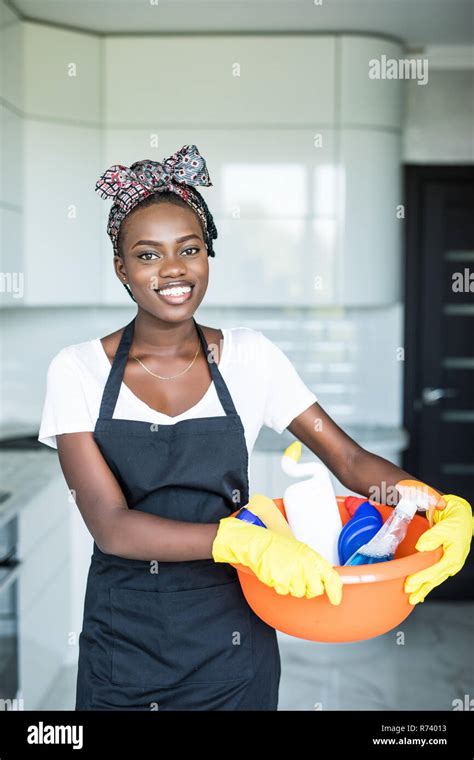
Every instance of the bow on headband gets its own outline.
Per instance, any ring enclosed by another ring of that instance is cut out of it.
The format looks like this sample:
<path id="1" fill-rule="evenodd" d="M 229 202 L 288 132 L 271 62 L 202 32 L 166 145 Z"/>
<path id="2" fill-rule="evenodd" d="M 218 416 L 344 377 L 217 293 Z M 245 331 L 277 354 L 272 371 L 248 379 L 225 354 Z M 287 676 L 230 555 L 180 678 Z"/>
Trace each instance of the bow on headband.
<path id="1" fill-rule="evenodd" d="M 126 206 L 124 191 L 132 187 L 138 189 L 143 188 L 143 194 L 147 195 L 156 190 L 176 190 L 173 186 L 176 182 L 179 185 L 212 186 L 204 158 L 200 155 L 196 145 L 186 145 L 170 157 L 160 162 L 146 160 L 133 163 L 130 168 L 120 165 L 113 165 L 100 177 L 96 184 L 96 192 L 104 199 L 114 197 L 119 204 Z"/>

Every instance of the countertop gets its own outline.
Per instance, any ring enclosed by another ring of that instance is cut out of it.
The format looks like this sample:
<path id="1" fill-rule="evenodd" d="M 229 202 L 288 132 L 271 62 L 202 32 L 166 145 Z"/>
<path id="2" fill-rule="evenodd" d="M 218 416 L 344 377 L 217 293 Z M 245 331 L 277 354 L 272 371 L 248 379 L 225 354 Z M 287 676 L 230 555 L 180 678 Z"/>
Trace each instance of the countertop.
<path id="1" fill-rule="evenodd" d="M 41 448 L 28 450 L 14 450 L 4 449 L 0 451 L 1 466 L 0 471 L 0 487 L 2 491 L 10 492 L 11 496 L 0 504 L 0 526 L 6 522 L 14 516 L 46 487 L 61 471 L 56 450 L 42 445 Z"/>
<path id="2" fill-rule="evenodd" d="M 11 496 L 0 503 L 0 526 L 14 516 L 57 476 L 62 474 L 56 450 L 38 443 L 38 448 L 28 449 L 12 449 L 4 448 L 0 450 L 1 465 L 0 474 L 0 489 L 11 493 Z M 408 445 L 409 435 L 403 428 L 396 428 L 360 425 L 352 425 L 343 428 L 358 444 L 370 450 L 375 447 L 379 451 L 402 451 Z M 281 455 L 286 447 L 296 439 L 287 429 L 280 435 L 269 428 L 262 427 L 256 441 L 254 449 L 254 453 L 273 453 Z M 302 459 L 314 456 L 307 448 L 303 447 Z"/>
<path id="3" fill-rule="evenodd" d="M 394 427 L 359 425 L 350 425 L 344 426 L 340 425 L 341 429 L 362 447 L 371 450 L 375 448 L 379 451 L 403 451 L 409 445 L 409 433 L 404 428 Z M 262 427 L 257 438 L 254 450 L 258 452 L 265 452 L 282 454 L 285 448 L 297 439 L 286 429 L 280 434 L 267 427 Z M 305 453 L 305 447 L 303 447 L 302 459 Z M 307 455 L 314 455 L 306 449 Z"/>

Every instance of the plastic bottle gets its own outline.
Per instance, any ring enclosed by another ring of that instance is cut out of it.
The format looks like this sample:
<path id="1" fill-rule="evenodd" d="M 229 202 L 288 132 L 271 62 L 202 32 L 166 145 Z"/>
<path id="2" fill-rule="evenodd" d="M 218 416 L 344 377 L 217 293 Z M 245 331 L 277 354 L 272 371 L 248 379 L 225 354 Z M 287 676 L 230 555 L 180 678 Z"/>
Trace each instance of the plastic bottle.
<path id="1" fill-rule="evenodd" d="M 292 477 L 312 476 L 310 478 L 288 486 L 282 496 L 287 519 L 295 538 L 307 544 L 333 565 L 338 565 L 339 561 L 337 543 L 342 527 L 342 522 L 339 511 L 337 501 L 327 468 L 322 463 L 312 462 L 305 464 L 298 464 L 302 449 L 301 443 L 297 440 L 286 449 L 281 459 L 281 467 L 286 474 Z"/>
<path id="2" fill-rule="evenodd" d="M 252 492 L 249 502 L 244 508 L 250 513 L 260 519 L 266 528 L 272 531 L 290 538 L 295 538 L 287 521 L 276 505 L 274 500 L 263 494 Z"/>
<path id="3" fill-rule="evenodd" d="M 409 525 L 417 510 L 416 493 L 411 489 L 396 485 L 402 497 L 387 520 L 373 538 L 354 552 L 344 564 L 350 566 L 377 563 L 392 560 L 399 545 L 404 539 Z"/>
<path id="4" fill-rule="evenodd" d="M 252 524 L 266 528 L 266 526 L 261 520 L 261 519 L 252 512 L 244 507 L 243 506 L 235 516 L 235 518 Z"/>
<path id="5" fill-rule="evenodd" d="M 351 518 L 344 526 L 339 536 L 338 543 L 338 552 L 340 565 L 343 565 L 359 548 L 367 543 L 376 535 L 383 525 L 383 519 L 379 511 L 367 500 L 365 500 L 357 506 Z M 351 496 L 346 499 L 346 507 L 349 513 L 351 513 L 351 502 L 347 503 Z"/>

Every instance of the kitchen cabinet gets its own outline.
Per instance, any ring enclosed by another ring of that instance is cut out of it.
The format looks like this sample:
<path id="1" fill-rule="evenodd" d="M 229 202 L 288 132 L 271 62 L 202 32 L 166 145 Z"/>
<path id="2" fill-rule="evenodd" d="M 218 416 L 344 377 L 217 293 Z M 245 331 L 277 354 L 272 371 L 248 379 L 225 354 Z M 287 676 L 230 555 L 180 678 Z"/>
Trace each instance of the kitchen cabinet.
<path id="1" fill-rule="evenodd" d="M 40 709 L 41 703 L 53 683 L 66 659 L 65 648 L 67 644 L 68 624 L 64 611 L 68 609 L 69 597 L 67 586 L 64 582 L 70 566 L 66 563 L 57 568 L 47 587 L 38 596 L 33 604 L 25 611 L 20 619 L 20 636 L 19 640 L 20 662 L 20 694 L 26 710 Z"/>
<path id="2" fill-rule="evenodd" d="M 337 231 L 337 214 L 335 152 L 335 133 L 333 129 L 316 127 L 312 129 L 281 128 L 274 133 L 261 130 L 242 129 L 237 131 L 223 128 L 210 132 L 203 129 L 160 130 L 160 148 L 149 147 L 149 132 L 142 129 L 109 130 L 106 137 L 106 165 L 110 165 L 119 155 L 127 166 L 142 155 L 161 160 L 176 150 L 176 146 L 193 141 L 206 158 L 213 187 L 200 189 L 215 219 L 219 237 L 214 242 L 216 256 L 209 260 L 210 274 L 205 303 L 210 306 L 327 304 L 332 302 L 337 288 L 337 272 L 335 250 Z M 104 270 L 105 296 L 107 304 L 122 305 L 128 299 L 114 272 L 110 239 L 104 233 L 102 260 L 108 262 Z M 111 203 L 103 202 L 108 211 Z"/>
<path id="3" fill-rule="evenodd" d="M 20 697 L 24 700 L 24 709 L 31 710 L 38 709 L 43 698 L 68 657 L 71 616 L 71 606 L 70 514 L 75 505 L 69 501 L 70 497 L 62 475 L 58 474 L 19 511 L 18 546 L 18 556 L 21 562 L 18 589 Z"/>
<path id="4" fill-rule="evenodd" d="M 289 35 L 212 35 L 121 36 L 105 38 L 104 50 L 105 102 L 105 128 L 112 128 L 148 124 L 159 130 L 185 124 L 195 127 L 231 127 L 236 130 L 250 126 L 259 129 L 265 126 L 267 134 L 271 130 L 294 125 L 333 123 L 335 103 L 335 37 L 331 35 Z M 175 63 L 168 72 L 166 65 L 170 60 Z"/>
<path id="5" fill-rule="evenodd" d="M 399 79 L 374 79 L 369 76 L 369 66 L 371 61 L 378 61 L 408 57 L 401 46 L 392 40 L 375 36 L 353 35 L 342 35 L 338 40 L 338 54 L 340 66 L 340 128 L 352 126 L 360 128 L 364 127 L 370 131 L 390 129 L 394 131 L 400 131 L 403 117 L 403 82 Z"/>
<path id="6" fill-rule="evenodd" d="M 24 302 L 21 285 L 23 238 L 23 190 L 21 169 L 23 160 L 22 75 L 23 41 L 23 26 L 13 11 L 0 2 L 0 271 L 3 276 L 0 298 L 0 306 L 21 306 Z"/>
<path id="7" fill-rule="evenodd" d="M 400 57 L 401 47 L 395 42 L 384 38 L 344 35 L 338 36 L 320 35 L 308 40 L 290 36 L 268 40 L 276 60 L 292 60 L 281 83 L 280 96 L 268 104 L 263 86 L 268 74 L 265 61 L 255 57 L 253 87 L 245 87 L 245 105 L 240 99 L 241 91 L 230 94 L 223 70 L 229 52 L 215 39 L 198 67 L 193 67 L 193 86 L 186 107 L 193 117 L 190 127 L 183 127 L 189 116 L 172 128 L 164 117 L 156 119 L 152 94 L 172 103 L 171 82 L 156 82 L 151 66 L 134 91 L 135 108 L 115 97 L 107 99 L 105 150 L 108 164 L 123 156 L 124 164 L 146 154 L 157 161 L 173 152 L 178 144 L 196 143 L 208 162 L 214 187 L 201 190 L 214 215 L 220 237 L 215 241 L 216 257 L 210 263 L 210 280 L 205 303 L 210 306 L 267 306 L 386 305 L 400 300 L 401 220 L 395 215 L 401 199 L 400 176 L 400 133 L 402 114 L 402 83 L 398 80 L 370 80 L 368 70 L 371 59 Z M 137 62 L 127 39 L 106 40 L 106 81 L 112 81 L 107 72 L 120 70 L 125 82 L 137 75 Z M 123 304 L 124 295 L 110 265 L 107 270 L 106 301 L 112 304 Z M 204 105 L 196 96 L 205 81 L 214 87 L 216 109 L 203 116 Z M 241 39 L 235 44 L 245 61 L 254 43 Z M 326 69 L 330 63 L 330 78 L 323 83 L 320 68 L 322 52 Z M 147 40 L 142 54 L 149 57 L 155 41 Z M 316 81 L 323 90 L 317 92 L 317 108 L 312 96 Z M 158 43 L 164 52 L 173 41 L 167 39 Z M 221 108 L 226 87 L 226 109 Z M 152 130 L 142 122 L 156 123 Z M 192 44 L 184 55 L 192 55 Z M 301 52 L 307 57 L 302 67 Z M 212 129 L 207 123 L 212 116 Z"/>
<path id="8" fill-rule="evenodd" d="M 98 235 L 91 235 L 91 230 L 99 230 L 101 215 L 101 200 L 94 191 L 95 178 L 99 165 L 99 131 L 94 127 L 49 123 L 27 118 L 25 122 L 25 155 L 24 240 L 25 302 L 26 306 L 53 305 L 73 306 L 100 303 L 102 298 L 102 261 Z"/>
<path id="9" fill-rule="evenodd" d="M 99 233 L 101 222 L 100 200 L 94 191 L 96 178 L 102 170 L 101 155 L 101 102 L 100 39 L 96 36 L 25 22 L 22 26 L 24 47 L 23 70 L 24 77 L 23 118 L 24 142 L 23 182 L 24 190 L 23 208 L 24 228 L 22 265 L 25 287 L 24 302 L 25 306 L 58 305 L 66 306 L 96 304 L 102 302 L 102 266 Z M 7 244 L 16 247 L 13 238 Z"/>
<path id="10" fill-rule="evenodd" d="M 6 190 L 2 210 L 19 214 L 7 219 L 1 236 L 6 252 L 20 249 L 25 285 L 24 305 L 129 305 L 129 298 L 114 274 L 112 246 L 105 230 L 111 201 L 104 201 L 94 192 L 96 179 L 109 165 L 144 159 L 161 160 L 186 143 L 195 143 L 207 160 L 214 187 L 201 189 L 217 224 L 216 257 L 210 261 L 210 281 L 205 303 L 210 306 L 385 306 L 400 300 L 401 220 L 395 217 L 400 200 L 400 131 L 402 115 L 402 81 L 369 78 L 369 64 L 372 59 L 399 58 L 403 49 L 393 40 L 368 35 L 276 35 L 99 37 L 24 21 L 19 26 L 24 74 L 22 107 L 23 193 L 18 187 Z M 156 60 L 169 60 L 179 49 L 180 55 L 172 76 L 163 77 Z M 10 204 L 20 197 L 25 222 L 23 240 L 17 238 L 21 208 Z M 12 144 L 17 133 L 11 112 L 4 121 Z M 12 297 L 2 302 L 16 305 Z"/>
<path id="11" fill-rule="evenodd" d="M 336 257 L 339 263 L 338 300 L 341 305 L 350 306 L 362 305 L 373 306 L 394 304 L 401 300 L 401 258 L 402 232 L 404 220 L 397 211 L 403 202 L 403 192 L 401 182 L 401 166 L 398 159 L 401 148 L 399 135 L 387 131 L 342 129 L 340 137 L 340 156 L 343 175 L 339 197 L 341 205 L 339 250 Z"/>
<path id="12" fill-rule="evenodd" d="M 237 130 L 223 126 L 210 131 L 202 126 L 194 127 L 159 128 L 158 145 L 151 141 L 150 129 L 134 127 L 107 130 L 104 143 L 104 159 L 106 166 L 116 162 L 118 155 L 126 166 L 144 157 L 159 161 L 175 152 L 183 144 L 195 143 L 206 159 L 213 187 L 198 187 L 216 219 L 270 219 L 279 218 L 296 219 L 335 216 L 337 208 L 335 193 L 335 152 L 336 130 L 317 121 L 311 126 L 291 126 L 268 130 L 243 127 Z"/>
<path id="13" fill-rule="evenodd" d="M 332 245 L 336 232 L 334 219 L 279 219 L 254 221 L 242 220 L 224 220 L 220 221 L 221 257 L 211 261 L 209 287 L 206 296 L 206 305 L 250 305 L 274 307 L 290 305 L 298 306 L 303 304 L 316 306 L 331 303 L 333 292 L 337 289 L 334 251 Z"/>
<path id="14" fill-rule="evenodd" d="M 23 35 L 23 107 L 26 117 L 47 119 L 49 123 L 60 120 L 66 121 L 72 124 L 89 124 L 94 123 L 96 127 L 100 127 L 102 97 L 100 71 L 100 61 L 101 43 L 100 38 L 96 35 L 26 21 L 21 24 Z M 71 153 L 82 159 L 84 155 Z M 67 164 L 64 168 L 65 173 L 69 173 Z"/>
<path id="15" fill-rule="evenodd" d="M 23 89 L 23 78 L 22 65 L 24 54 L 24 23 L 20 21 L 16 13 L 3 2 L 0 2 L 0 95 L 3 101 L 16 109 L 20 109 L 22 105 Z"/>
<path id="16" fill-rule="evenodd" d="M 24 140 L 23 129 L 23 120 L 13 103 L 8 103 L 5 99 L 4 104 L 0 104 L 0 203 L 17 212 L 21 211 L 23 199 L 23 177 L 21 169 L 23 158 L 23 144 Z"/>
<path id="17" fill-rule="evenodd" d="M 8 208 L 0 204 L 0 271 L 3 275 L 3 292 L 1 292 L 0 302 L 1 306 L 13 306 L 18 307 L 24 305 L 24 272 L 18 266 L 18 260 L 21 256 L 23 236 L 23 216 L 21 211 L 15 208 Z"/>

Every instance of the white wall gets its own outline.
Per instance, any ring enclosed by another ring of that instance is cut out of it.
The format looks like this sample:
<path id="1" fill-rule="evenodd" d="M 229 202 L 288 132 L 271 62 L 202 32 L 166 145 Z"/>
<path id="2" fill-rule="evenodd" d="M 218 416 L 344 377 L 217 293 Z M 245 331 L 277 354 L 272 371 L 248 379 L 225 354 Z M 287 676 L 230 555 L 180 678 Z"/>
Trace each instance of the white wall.
<path id="1" fill-rule="evenodd" d="M 428 84 L 420 86 L 414 81 L 406 81 L 405 86 L 405 98 L 406 102 L 403 138 L 403 159 L 405 163 L 432 164 L 442 163 L 451 164 L 470 164 L 474 162 L 474 47 L 467 50 L 460 48 L 457 56 L 451 47 L 444 51 L 440 48 L 435 49 L 432 54 L 427 49 L 427 56 L 429 63 Z"/>

